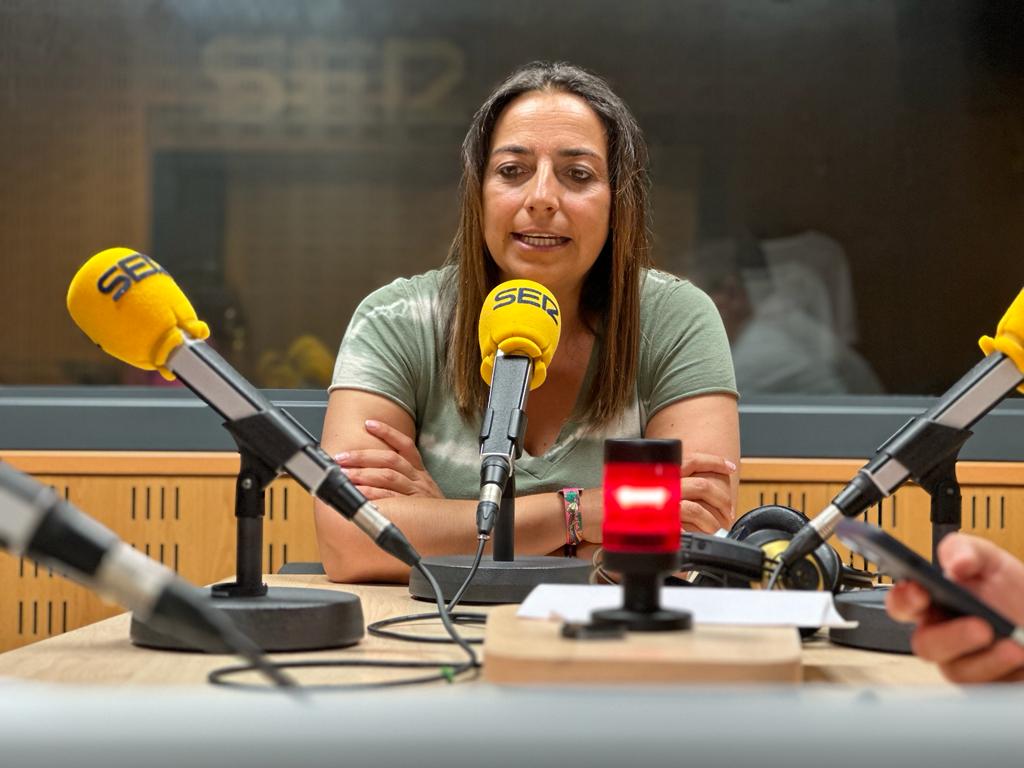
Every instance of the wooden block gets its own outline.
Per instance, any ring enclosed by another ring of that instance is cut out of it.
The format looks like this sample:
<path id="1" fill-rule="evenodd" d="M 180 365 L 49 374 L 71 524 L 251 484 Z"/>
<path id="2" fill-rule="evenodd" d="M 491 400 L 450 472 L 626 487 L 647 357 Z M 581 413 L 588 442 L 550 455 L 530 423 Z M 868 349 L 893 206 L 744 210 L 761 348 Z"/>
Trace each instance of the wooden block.
<path id="1" fill-rule="evenodd" d="M 482 675 L 487 682 L 513 684 L 561 683 L 567 684 L 608 683 L 666 684 L 671 683 L 796 683 L 801 681 L 801 642 L 796 628 L 696 625 L 691 631 L 656 633 L 629 633 L 624 639 L 604 640 L 574 640 L 560 637 L 561 622 L 516 618 L 517 606 L 503 606 L 490 611 L 486 627 L 484 646 L 486 657 Z"/>

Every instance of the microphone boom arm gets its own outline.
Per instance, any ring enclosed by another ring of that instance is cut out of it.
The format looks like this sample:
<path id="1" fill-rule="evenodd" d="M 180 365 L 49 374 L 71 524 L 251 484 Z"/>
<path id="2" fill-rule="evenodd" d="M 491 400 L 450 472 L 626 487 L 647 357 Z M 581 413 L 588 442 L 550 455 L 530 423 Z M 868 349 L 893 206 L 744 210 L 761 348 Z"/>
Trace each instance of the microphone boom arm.
<path id="1" fill-rule="evenodd" d="M 872 460 L 864 466 L 822 512 L 797 534 L 780 558 L 780 567 L 785 567 L 801 558 L 831 536 L 842 517 L 854 517 L 889 495 L 910 478 L 922 484 L 937 466 L 954 459 L 972 433 L 969 429 L 1024 380 L 1024 373 L 1012 358 L 1001 352 L 993 352 L 981 360 L 948 390 L 937 403 L 921 415 L 910 420 L 881 446 Z"/>
<path id="2" fill-rule="evenodd" d="M 404 536 L 345 476 L 312 435 L 285 410 L 275 406 L 205 342 L 189 338 L 186 333 L 185 343 L 175 349 L 167 358 L 167 367 L 226 420 L 224 426 L 240 445 L 248 449 L 253 456 L 278 472 L 287 471 L 300 485 L 354 523 L 382 549 L 410 566 L 419 562 L 420 556 Z"/>

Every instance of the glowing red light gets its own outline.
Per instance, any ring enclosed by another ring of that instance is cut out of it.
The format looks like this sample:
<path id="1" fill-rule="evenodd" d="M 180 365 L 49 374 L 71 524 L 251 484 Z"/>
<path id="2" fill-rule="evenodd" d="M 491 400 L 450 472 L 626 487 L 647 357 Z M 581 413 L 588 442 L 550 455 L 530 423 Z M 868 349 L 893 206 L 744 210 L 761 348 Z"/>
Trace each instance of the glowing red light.
<path id="1" fill-rule="evenodd" d="M 642 451 L 638 461 L 609 460 L 605 462 L 603 491 L 604 497 L 603 545 L 608 552 L 637 553 L 673 553 L 678 551 L 680 543 L 680 461 L 645 461 Z M 622 451 L 617 451 L 614 460 L 623 458 Z"/>

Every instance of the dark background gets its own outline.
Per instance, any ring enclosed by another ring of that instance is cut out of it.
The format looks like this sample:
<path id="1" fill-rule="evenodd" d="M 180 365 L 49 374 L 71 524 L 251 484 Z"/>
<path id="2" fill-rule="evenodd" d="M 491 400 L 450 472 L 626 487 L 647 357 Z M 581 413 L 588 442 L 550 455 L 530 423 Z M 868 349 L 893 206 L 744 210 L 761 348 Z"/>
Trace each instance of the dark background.
<path id="1" fill-rule="evenodd" d="M 215 343 L 245 374 L 264 386 L 320 386 L 317 371 L 298 374 L 286 351 L 297 337 L 313 334 L 332 355 L 358 299 L 385 281 L 439 265 L 454 230 L 459 144 L 473 109 L 513 67 L 535 58 L 568 60 L 604 74 L 635 111 L 651 143 L 656 257 L 664 267 L 685 275 L 691 250 L 703 240 L 745 231 L 762 240 L 818 230 L 842 246 L 850 267 L 858 320 L 857 346 L 892 394 L 937 394 L 978 359 L 977 336 L 990 332 L 1024 282 L 1024 6 L 1012 0 L 690 0 L 520 2 L 272 1 L 257 2 L 9 0 L 0 4 L 0 321 L 0 384 L 144 383 L 150 381 L 94 349 L 69 320 L 63 302 L 69 280 L 86 257 L 108 246 L 127 245 L 150 253 L 174 274 L 214 329 Z"/>

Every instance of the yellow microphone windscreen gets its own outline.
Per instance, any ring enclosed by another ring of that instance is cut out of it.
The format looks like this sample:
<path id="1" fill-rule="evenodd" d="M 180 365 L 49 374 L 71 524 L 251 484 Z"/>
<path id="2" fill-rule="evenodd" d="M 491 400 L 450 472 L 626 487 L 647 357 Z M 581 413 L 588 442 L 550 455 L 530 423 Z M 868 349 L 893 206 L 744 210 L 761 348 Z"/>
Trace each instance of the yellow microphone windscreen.
<path id="1" fill-rule="evenodd" d="M 987 336 L 980 337 L 979 343 L 986 356 L 994 351 L 1001 352 L 1013 360 L 1019 370 L 1024 374 L 1024 289 L 1022 289 L 1012 303 L 998 324 L 995 338 Z M 1017 389 L 1024 395 L 1024 383 Z"/>
<path id="2" fill-rule="evenodd" d="M 175 377 L 165 366 L 169 354 L 184 341 L 183 330 L 196 340 L 209 337 L 209 327 L 198 319 L 193 307 L 170 275 L 154 259 L 127 248 L 111 248 L 94 255 L 79 270 L 71 282 L 67 296 L 67 307 L 74 321 L 91 340 L 112 356 L 144 370 L 157 370 L 168 380 Z"/>
<path id="3" fill-rule="evenodd" d="M 553 294 L 541 284 L 526 279 L 517 279 L 504 282 L 495 287 L 484 301 L 479 318 L 479 340 L 482 359 L 480 372 L 486 383 L 490 386 L 496 353 L 499 349 L 506 355 L 517 355 L 529 357 L 534 361 L 530 387 L 531 391 L 543 384 L 560 336 L 561 318 L 558 304 Z"/>

